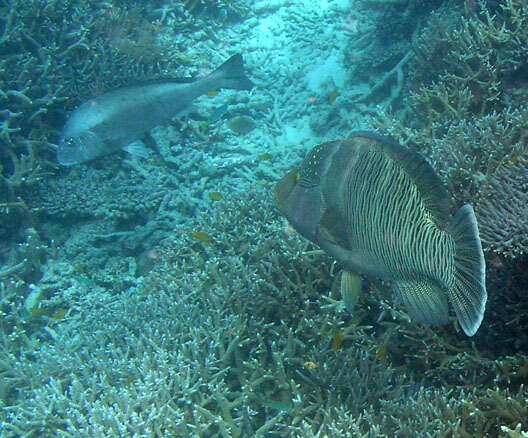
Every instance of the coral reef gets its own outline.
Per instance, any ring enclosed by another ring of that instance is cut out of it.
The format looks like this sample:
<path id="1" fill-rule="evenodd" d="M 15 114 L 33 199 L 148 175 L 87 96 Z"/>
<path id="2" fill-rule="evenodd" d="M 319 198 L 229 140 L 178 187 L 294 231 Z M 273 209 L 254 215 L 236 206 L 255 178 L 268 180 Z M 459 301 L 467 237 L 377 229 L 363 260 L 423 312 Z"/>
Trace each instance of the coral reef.
<path id="1" fill-rule="evenodd" d="M 479 197 L 480 201 L 477 207 L 478 215 L 481 222 L 480 231 L 484 244 L 493 251 L 514 258 L 518 255 L 527 253 L 528 244 L 528 154 L 523 157 L 515 155 L 511 157 L 505 156 L 503 161 L 497 169 L 488 179 L 480 190 Z"/>
<path id="2" fill-rule="evenodd" d="M 364 1 L 365 15 L 350 13 L 333 1 L 325 14 L 309 2 L 304 16 L 289 1 L 259 2 L 255 7 L 266 18 L 274 12 L 289 19 L 283 28 L 268 19 L 266 45 L 248 30 L 262 25 L 243 2 L 179 0 L 149 3 L 150 9 L 129 2 L 25 1 L 10 1 L 0 22 L 3 78 L 1 100 L 10 110 L 1 114 L 7 148 L 2 148 L 2 214 L 10 213 L 0 232 L 3 237 L 16 234 L 19 244 L 0 242 L 0 436 L 101 436 L 294 437 L 525 436 L 528 429 L 526 378 L 528 374 L 528 263 L 522 206 L 526 206 L 526 1 L 514 0 L 462 5 L 448 2 L 429 18 L 414 9 L 424 1 Z M 318 133 L 335 136 L 358 126 L 358 109 L 373 115 L 372 101 L 395 112 L 376 118 L 376 127 L 426 154 L 460 202 L 475 201 L 488 258 L 488 304 L 484 324 L 474 338 L 466 338 L 455 326 L 429 327 L 413 323 L 383 282 L 367 282 L 354 315 L 346 313 L 338 292 L 337 267 L 319 250 L 288 231 L 272 205 L 270 183 L 317 139 L 306 125 L 317 119 Z M 184 75 L 199 74 L 225 59 L 224 40 L 251 53 L 252 78 L 264 85 L 248 98 L 236 101 L 226 94 L 204 101 L 200 109 L 229 104 L 228 117 L 252 117 L 256 128 L 235 135 L 221 121 L 183 120 L 153 134 L 156 150 L 144 161 L 118 155 L 84 166 L 57 171 L 47 163 L 66 111 L 88 96 L 136 77 L 164 73 L 176 63 Z M 350 91 L 334 69 L 343 65 L 334 49 L 350 38 L 349 62 L 364 61 L 370 86 Z M 314 52 L 329 55 L 331 72 L 313 89 L 305 77 L 318 61 Z M 382 46 L 390 32 L 398 32 L 416 15 L 421 17 L 391 48 Z M 287 70 L 279 47 L 286 46 L 303 61 Z M 376 39 L 379 59 L 353 59 Z M 249 15 L 245 32 L 221 27 Z M 321 23 L 336 24 L 329 42 L 321 37 Z M 199 59 L 186 50 L 194 44 L 210 56 Z M 25 91 L 43 110 L 9 90 Z M 34 35 L 33 28 L 50 29 L 50 35 Z M 385 10 L 386 26 L 374 32 Z M 27 73 L 14 68 L 19 61 Z M 86 66 L 89 57 L 100 61 Z"/>
<path id="3" fill-rule="evenodd" d="M 351 71 L 354 82 L 360 81 L 368 84 L 367 90 L 361 92 L 354 100 L 364 112 L 369 110 L 364 103 L 381 105 L 387 108 L 400 100 L 404 75 L 403 70 L 411 56 L 411 36 L 430 11 L 440 6 L 443 0 L 428 1 L 416 0 L 400 0 L 378 1 L 364 0 L 361 4 L 360 10 L 365 11 L 365 18 L 351 30 L 349 24 L 347 29 L 350 34 L 345 51 L 345 59 Z"/>
<path id="4" fill-rule="evenodd" d="M 194 227 L 211 236 L 211 242 L 197 241 L 187 234 L 178 234 L 160 243 L 153 269 L 144 277 L 131 270 L 132 287 L 112 292 L 77 274 L 72 264 L 49 259 L 44 279 L 32 290 L 39 298 L 33 300 L 31 315 L 15 324 L 2 324 L 0 412 L 4 437 L 28 434 L 164 436 L 168 435 L 212 437 L 279 436 L 311 437 L 324 436 L 496 436 L 501 427 L 513 430 L 526 426 L 526 390 L 522 384 L 526 371 L 525 342 L 502 357 L 490 350 L 488 341 L 471 346 L 472 341 L 450 328 L 427 328 L 414 324 L 388 297 L 384 285 L 371 284 L 371 293 L 361 299 L 357 314 L 348 316 L 341 303 L 331 261 L 298 236 L 286 235 L 266 188 L 227 198 L 216 208 L 216 213 L 197 222 Z M 20 318 L 20 308 L 6 309 L 11 318 Z"/>
<path id="5" fill-rule="evenodd" d="M 379 116 L 374 123 L 383 131 L 391 134 L 403 143 L 414 147 L 426 155 L 459 202 L 470 202 L 483 206 L 478 215 L 487 249 L 494 249 L 505 255 L 522 254 L 526 252 L 526 225 L 522 215 L 523 193 L 527 178 L 524 172 L 512 181 L 504 178 L 510 164 L 525 161 L 528 132 L 527 117 L 528 111 L 525 102 L 527 84 L 523 78 L 527 68 L 528 22 L 528 2 L 521 0 L 506 0 L 492 13 L 484 1 L 464 14 L 453 4 L 447 4 L 433 14 L 423 29 L 413 39 L 414 56 L 409 62 L 410 77 L 405 88 L 405 107 L 395 111 L 393 116 Z M 522 210 L 508 215 L 503 207 L 508 204 L 511 208 L 515 205 Z M 502 232 L 497 231 L 497 221 L 502 223 Z M 490 210 L 492 201 L 496 206 L 494 213 Z M 440 69 L 436 67 L 440 58 L 442 62 Z M 492 215 L 502 214 L 500 219 Z"/>
<path id="6" fill-rule="evenodd" d="M 141 76 L 158 75 L 180 64 L 177 48 L 160 38 L 155 19 L 140 18 L 145 8 L 131 3 L 126 9 L 105 2 L 18 0 L 9 0 L 3 5 L 0 20 L 0 49 L 2 56 L 0 63 L 0 101 L 2 105 L 0 112 L 0 215 L 12 218 L 8 223 L 21 222 L 16 218 L 32 214 L 25 200 L 32 187 L 54 173 L 53 155 L 60 128 L 68 111 L 88 97 Z M 13 234 L 13 229 L 1 225 L 0 235 Z"/>
<path id="7" fill-rule="evenodd" d="M 220 22 L 238 20 L 246 16 L 249 12 L 249 8 L 247 2 L 244 0 L 231 1 L 225 0 L 179 0 L 183 5 L 184 10 L 193 17 L 212 18 Z"/>

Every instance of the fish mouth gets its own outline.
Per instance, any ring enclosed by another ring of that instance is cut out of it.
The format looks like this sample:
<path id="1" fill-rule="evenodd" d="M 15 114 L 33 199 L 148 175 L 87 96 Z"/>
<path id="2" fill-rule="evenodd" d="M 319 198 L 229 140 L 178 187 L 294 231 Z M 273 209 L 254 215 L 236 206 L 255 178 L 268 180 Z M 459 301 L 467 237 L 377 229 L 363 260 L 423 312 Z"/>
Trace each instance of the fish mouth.
<path id="1" fill-rule="evenodd" d="M 66 145 L 61 141 L 58 148 L 57 153 L 57 162 L 61 165 L 65 166 L 69 166 L 74 165 L 79 163 L 78 159 L 75 156 L 75 149 Z"/>

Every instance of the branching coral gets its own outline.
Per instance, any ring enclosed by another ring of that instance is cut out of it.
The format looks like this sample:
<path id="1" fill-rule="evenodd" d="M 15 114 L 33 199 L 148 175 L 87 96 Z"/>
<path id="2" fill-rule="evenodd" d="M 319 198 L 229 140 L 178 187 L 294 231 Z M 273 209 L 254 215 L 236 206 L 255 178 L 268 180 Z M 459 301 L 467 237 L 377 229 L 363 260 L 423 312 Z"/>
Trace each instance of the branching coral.
<path id="1" fill-rule="evenodd" d="M 506 156 L 501 164 L 482 187 L 479 195 L 480 201 L 477 208 L 479 220 L 481 224 L 480 231 L 483 241 L 487 247 L 499 253 L 512 257 L 526 253 L 528 246 L 528 153 L 523 156 Z"/>
<path id="2" fill-rule="evenodd" d="M 244 0 L 229 1 L 223 0 L 180 0 L 187 13 L 197 16 L 201 16 L 212 17 L 220 22 L 239 19 L 247 14 L 249 10 L 247 2 Z"/>
<path id="3" fill-rule="evenodd" d="M 411 62 L 414 81 L 407 91 L 406 108 L 399 113 L 398 120 L 391 117 L 379 117 L 376 123 L 381 129 L 395 136 L 403 143 L 416 147 L 426 155 L 459 201 L 488 205 L 483 211 L 488 211 L 491 200 L 502 205 L 509 202 L 508 194 L 523 192 L 525 176 L 520 176 L 501 189 L 496 182 L 492 184 L 495 173 L 502 164 L 521 160 L 526 151 L 528 133 L 527 114 L 523 90 L 527 86 L 518 76 L 528 67 L 526 48 L 528 44 L 528 2 L 523 0 L 508 0 L 502 4 L 496 14 L 492 14 L 482 1 L 479 10 L 465 17 L 453 13 L 445 8 L 434 14 L 425 28 L 415 39 L 414 48 L 416 56 Z M 524 241 L 525 237 L 511 235 L 517 231 L 523 232 L 522 221 L 517 222 L 519 216 L 511 215 L 503 218 L 511 221 L 502 228 L 510 231 L 507 238 L 503 233 L 490 232 L 486 234 L 485 243 L 488 248 L 503 248 L 510 239 Z M 479 219 L 484 230 L 493 230 L 496 225 L 492 215 L 484 213 Z M 439 70 L 432 67 L 438 57 L 442 57 L 443 62 Z M 522 245 L 516 244 L 517 254 L 524 252 Z M 480 190 L 485 186 L 494 190 Z M 481 198 L 490 196 L 489 202 Z"/>
<path id="4" fill-rule="evenodd" d="M 523 406 L 523 391 L 505 391 L 497 387 L 506 380 L 495 378 L 501 368 L 505 379 L 522 372 L 522 355 L 496 363 L 471 349 L 469 340 L 450 331 L 416 325 L 402 312 L 395 309 L 376 285 L 361 301 L 356 314 L 348 315 L 337 301 L 339 295 L 330 260 L 299 236 L 285 236 L 281 221 L 262 189 L 227 198 L 195 226 L 212 237 L 210 242 L 197 241 L 185 233 L 175 234 L 158 245 L 156 265 L 147 276 L 136 278 L 130 288 L 112 291 L 81 279 L 69 263 L 48 261 L 47 275 L 32 288 L 40 294 L 39 307 L 59 306 L 69 310 L 58 319 L 39 313 L 7 335 L 0 351 L 0 371 L 5 378 L 0 386 L 3 407 L 0 416 L 6 437 L 28 434 L 173 436 L 244 437 L 248 436 L 295 437 L 338 436 L 340 432 L 363 436 L 480 436 L 498 424 L 512 428 L 522 421 L 523 409 L 493 419 L 494 409 Z M 341 342 L 332 342 L 336 331 L 341 332 Z M 474 389 L 452 388 L 454 383 Z"/>

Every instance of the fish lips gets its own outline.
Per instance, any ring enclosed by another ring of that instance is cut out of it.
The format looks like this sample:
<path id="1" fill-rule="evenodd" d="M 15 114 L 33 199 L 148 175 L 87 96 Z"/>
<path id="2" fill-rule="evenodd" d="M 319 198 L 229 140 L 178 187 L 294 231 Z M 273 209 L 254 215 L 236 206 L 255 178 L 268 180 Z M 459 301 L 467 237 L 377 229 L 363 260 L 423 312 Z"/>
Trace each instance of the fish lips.
<path id="1" fill-rule="evenodd" d="M 78 156 L 78 152 L 74 144 L 68 141 L 61 137 L 58 147 L 57 152 L 57 161 L 60 165 L 65 166 L 71 166 L 79 163 Z"/>

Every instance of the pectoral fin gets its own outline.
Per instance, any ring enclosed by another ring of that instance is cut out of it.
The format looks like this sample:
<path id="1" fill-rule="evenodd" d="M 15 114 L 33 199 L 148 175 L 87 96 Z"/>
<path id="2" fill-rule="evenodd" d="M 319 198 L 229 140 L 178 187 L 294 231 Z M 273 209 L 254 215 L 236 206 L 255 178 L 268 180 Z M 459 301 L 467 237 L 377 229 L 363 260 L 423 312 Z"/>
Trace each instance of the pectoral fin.
<path id="1" fill-rule="evenodd" d="M 132 155 L 141 157 L 142 158 L 147 158 L 148 156 L 148 150 L 143 142 L 139 140 L 137 140 L 129 144 L 122 148 L 125 150 L 125 151 Z"/>
<path id="2" fill-rule="evenodd" d="M 318 230 L 320 237 L 327 241 L 344 249 L 348 249 L 346 231 L 342 220 L 334 210 L 327 208 L 322 216 L 318 225 Z"/>
<path id="3" fill-rule="evenodd" d="M 346 309 L 349 313 L 353 313 L 356 304 L 359 298 L 361 292 L 362 284 L 362 278 L 358 275 L 348 271 L 342 270 L 341 280 L 340 287 L 343 301 Z"/>

